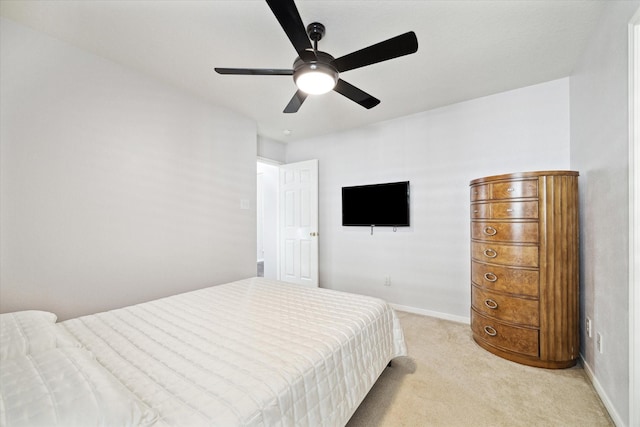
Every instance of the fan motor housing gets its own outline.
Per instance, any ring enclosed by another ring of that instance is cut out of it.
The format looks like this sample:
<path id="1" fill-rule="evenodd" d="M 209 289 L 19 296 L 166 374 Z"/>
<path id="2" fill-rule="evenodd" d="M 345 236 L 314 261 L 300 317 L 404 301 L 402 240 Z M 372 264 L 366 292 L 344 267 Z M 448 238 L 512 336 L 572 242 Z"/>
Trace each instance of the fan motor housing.
<path id="1" fill-rule="evenodd" d="M 325 52 L 319 51 L 315 51 L 315 53 L 317 60 L 305 61 L 299 57 L 296 58 L 293 65 L 294 73 L 298 69 L 308 64 L 326 65 L 332 69 L 337 73 L 337 70 L 332 64 L 335 58 L 331 55 Z"/>

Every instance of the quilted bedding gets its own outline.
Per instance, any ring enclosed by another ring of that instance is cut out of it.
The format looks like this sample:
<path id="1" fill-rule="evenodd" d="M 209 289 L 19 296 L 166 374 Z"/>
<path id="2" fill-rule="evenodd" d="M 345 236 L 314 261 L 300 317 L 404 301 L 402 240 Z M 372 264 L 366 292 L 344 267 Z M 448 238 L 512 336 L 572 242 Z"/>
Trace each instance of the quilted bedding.
<path id="1" fill-rule="evenodd" d="M 252 278 L 62 322 L 58 325 L 78 340 L 115 379 L 157 414 L 154 425 L 194 426 L 205 425 L 228 426 L 340 426 L 346 423 L 391 359 L 407 354 L 402 331 L 393 309 L 382 300 L 324 289 L 308 288 L 260 278 Z"/>
<path id="2" fill-rule="evenodd" d="M 9 426 L 13 427 L 96 426 L 150 426 L 157 418 L 157 413 L 142 402 L 111 375 L 92 355 L 55 323 L 58 318 L 53 313 L 31 310 L 21 312 L 0 314 L 0 427 Z"/>
<path id="3" fill-rule="evenodd" d="M 158 415 L 138 399 L 128 390 L 116 381 L 94 360 L 89 352 L 77 347 L 60 347 L 21 357 L 12 357 L 2 361 L 2 396 L 0 408 L 0 425 L 9 427 L 98 426 L 138 427 L 151 425 Z"/>

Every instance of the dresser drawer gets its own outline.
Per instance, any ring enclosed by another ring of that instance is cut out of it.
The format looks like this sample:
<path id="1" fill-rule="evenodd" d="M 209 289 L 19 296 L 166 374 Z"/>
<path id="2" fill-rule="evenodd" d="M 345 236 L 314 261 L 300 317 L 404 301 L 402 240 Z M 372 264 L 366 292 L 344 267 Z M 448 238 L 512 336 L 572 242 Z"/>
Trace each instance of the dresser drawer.
<path id="1" fill-rule="evenodd" d="M 518 295 L 531 296 L 535 297 L 539 296 L 539 274 L 538 270 L 532 270 L 504 267 L 480 263 L 476 261 L 472 261 L 471 270 L 471 278 L 473 283 L 484 288 Z"/>
<path id="2" fill-rule="evenodd" d="M 490 317 L 513 323 L 536 327 L 539 326 L 539 303 L 537 299 L 535 300 L 505 295 L 472 286 L 472 305 L 478 312 Z"/>
<path id="3" fill-rule="evenodd" d="M 489 344 L 507 350 L 535 357 L 539 357 L 539 333 L 537 329 L 526 328 L 508 325 L 491 318 L 483 316 L 477 312 L 472 307 L 471 314 L 471 327 L 473 332 L 476 337 Z"/>
<path id="4" fill-rule="evenodd" d="M 527 198 L 529 197 L 538 198 L 538 182 L 537 178 L 532 180 L 513 181 L 505 182 L 500 182 L 491 184 L 491 199 Z"/>
<path id="5" fill-rule="evenodd" d="M 471 219 L 538 219 L 538 201 L 512 201 L 514 202 L 505 201 L 503 202 L 481 203 L 471 204 Z"/>
<path id="6" fill-rule="evenodd" d="M 477 203 L 471 205 L 471 219 L 481 218 L 479 219 L 491 218 L 491 203 Z"/>
<path id="7" fill-rule="evenodd" d="M 471 187 L 470 190 L 470 200 L 473 201 L 481 200 L 485 200 L 489 199 L 489 184 L 486 184 L 482 185 L 476 185 Z"/>
<path id="8" fill-rule="evenodd" d="M 501 219 L 515 218 L 524 219 L 538 219 L 538 201 L 525 201 L 523 202 L 497 202 L 491 203 L 490 218 Z"/>
<path id="9" fill-rule="evenodd" d="M 507 199 L 522 198 L 538 198 L 538 179 L 530 179 L 516 181 L 500 182 L 489 184 L 479 184 L 471 186 L 470 191 L 470 201 Z"/>
<path id="10" fill-rule="evenodd" d="M 538 243 L 538 222 L 491 222 L 482 221 L 471 223 L 471 238 L 479 240 L 509 242 L 534 243 Z"/>
<path id="11" fill-rule="evenodd" d="M 538 246 L 517 246 L 478 242 L 471 242 L 471 252 L 472 258 L 478 261 L 506 265 L 529 267 L 538 267 Z"/>

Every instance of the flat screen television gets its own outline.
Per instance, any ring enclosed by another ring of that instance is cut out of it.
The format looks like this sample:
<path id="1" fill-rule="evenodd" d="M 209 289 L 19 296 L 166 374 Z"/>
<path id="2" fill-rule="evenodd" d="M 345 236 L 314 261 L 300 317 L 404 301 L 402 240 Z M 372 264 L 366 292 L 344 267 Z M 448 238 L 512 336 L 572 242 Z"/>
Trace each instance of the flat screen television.
<path id="1" fill-rule="evenodd" d="M 342 187 L 342 226 L 379 226 L 406 227 L 410 226 L 410 189 L 409 181 L 367 185 Z"/>

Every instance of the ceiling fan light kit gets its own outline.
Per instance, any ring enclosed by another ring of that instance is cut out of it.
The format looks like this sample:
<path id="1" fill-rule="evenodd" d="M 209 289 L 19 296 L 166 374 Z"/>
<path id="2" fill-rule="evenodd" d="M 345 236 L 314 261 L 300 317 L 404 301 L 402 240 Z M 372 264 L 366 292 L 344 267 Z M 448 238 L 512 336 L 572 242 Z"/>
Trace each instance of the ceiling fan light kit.
<path id="1" fill-rule="evenodd" d="M 298 89 L 284 110 L 284 113 L 296 113 L 308 95 L 320 95 L 332 90 L 369 109 L 379 104 L 380 100 L 341 79 L 339 73 L 410 54 L 415 53 L 418 47 L 417 38 L 414 32 L 408 32 L 336 59 L 329 54 L 318 50 L 317 45 L 325 33 L 325 27 L 321 23 L 313 22 L 305 29 L 298 11 L 293 0 L 265 0 L 299 55 L 294 62 L 292 70 L 280 69 L 214 68 L 218 74 L 247 75 L 292 75 Z"/>
<path id="2" fill-rule="evenodd" d="M 334 58 L 324 52 L 316 51 L 317 61 L 306 62 L 299 58 L 295 61 L 294 66 L 293 78 L 299 90 L 311 95 L 318 95 L 326 93 L 334 89 L 338 80 L 338 72 L 335 67 L 331 64 Z"/>
<path id="3" fill-rule="evenodd" d="M 298 88 L 309 95 L 317 95 L 324 94 L 334 89 L 337 82 L 337 73 L 333 72 L 329 69 L 314 64 L 306 66 L 301 69 L 294 72 L 294 79 Z"/>

